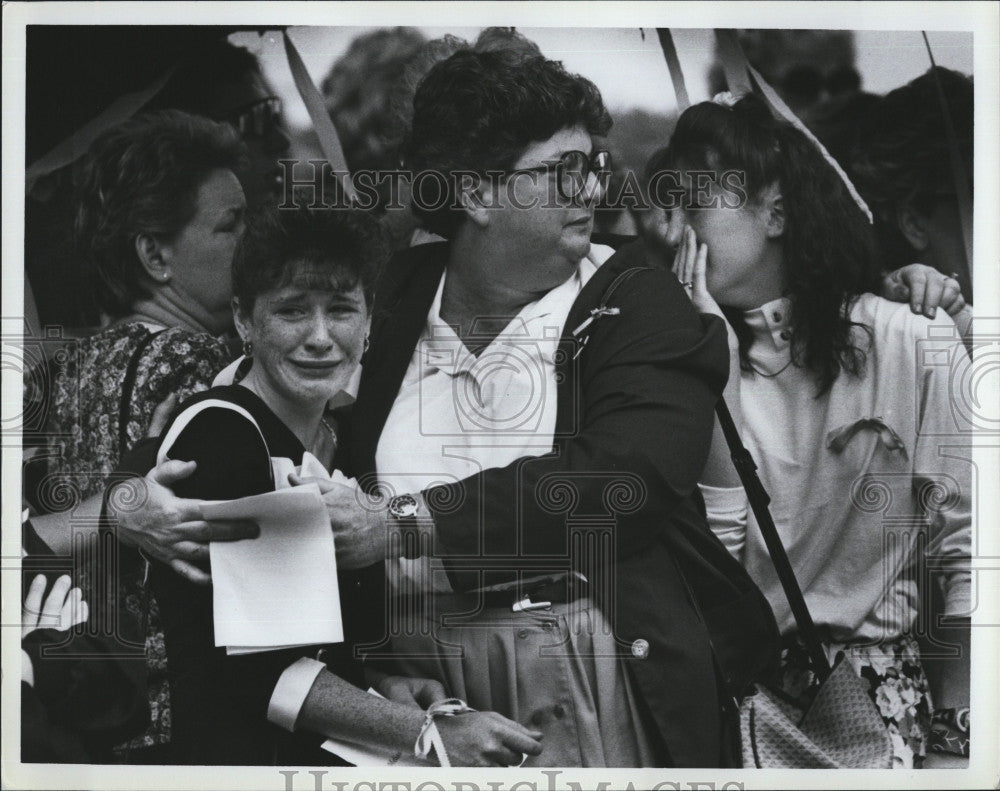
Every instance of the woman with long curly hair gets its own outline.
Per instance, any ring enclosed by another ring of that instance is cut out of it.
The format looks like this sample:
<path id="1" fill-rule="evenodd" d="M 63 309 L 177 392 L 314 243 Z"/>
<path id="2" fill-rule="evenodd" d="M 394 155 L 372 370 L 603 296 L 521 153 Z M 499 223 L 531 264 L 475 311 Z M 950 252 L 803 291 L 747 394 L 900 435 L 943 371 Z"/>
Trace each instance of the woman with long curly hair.
<path id="1" fill-rule="evenodd" d="M 732 369 L 725 397 L 770 494 L 772 514 L 831 661 L 842 652 L 864 679 L 891 735 L 896 766 L 919 766 L 926 751 L 934 707 L 968 707 L 968 652 L 947 664 L 932 694 L 915 639 L 917 618 L 929 616 L 921 607 L 922 554 L 934 558 L 947 616 L 969 618 L 970 464 L 959 460 L 949 404 L 949 365 L 927 365 L 926 345 L 956 364 L 966 355 L 957 335 L 947 343 L 932 339 L 929 320 L 875 295 L 882 278 L 870 225 L 836 172 L 802 131 L 774 117 L 760 98 L 750 95 L 729 106 L 708 102 L 691 107 L 680 117 L 666 157 L 685 189 L 683 240 L 674 267 L 698 309 L 728 319 Z M 719 430 L 701 483 L 711 526 L 735 556 L 742 560 L 771 603 L 784 639 L 780 685 L 793 696 L 807 693 L 814 680 L 795 632 L 795 622 Z M 943 454 L 941 435 L 953 450 Z"/>

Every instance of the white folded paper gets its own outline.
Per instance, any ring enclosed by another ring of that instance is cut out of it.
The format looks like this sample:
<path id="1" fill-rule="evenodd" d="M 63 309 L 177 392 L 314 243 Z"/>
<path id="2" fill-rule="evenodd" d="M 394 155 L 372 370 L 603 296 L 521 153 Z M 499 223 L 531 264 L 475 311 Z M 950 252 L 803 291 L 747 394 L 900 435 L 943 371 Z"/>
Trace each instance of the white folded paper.
<path id="1" fill-rule="evenodd" d="M 304 478 L 317 478 L 330 481 L 354 488 L 358 486 L 357 481 L 352 478 L 348 478 L 341 472 L 335 469 L 332 473 L 328 473 L 326 469 L 314 455 L 307 451 L 303 454 L 302 465 L 295 466 L 292 460 L 286 457 L 271 457 L 271 463 L 276 489 L 286 488 L 291 485 L 288 480 L 289 474 L 295 473 Z"/>
<path id="2" fill-rule="evenodd" d="M 274 650 L 295 646 L 342 642 L 344 638 L 332 529 L 318 486 L 310 484 L 231 501 L 202 503 L 201 512 L 204 519 L 250 519 L 260 526 L 260 534 L 256 539 L 210 543 L 210 553 L 214 593 L 213 606 L 216 646 L 226 646 L 229 654 Z"/>

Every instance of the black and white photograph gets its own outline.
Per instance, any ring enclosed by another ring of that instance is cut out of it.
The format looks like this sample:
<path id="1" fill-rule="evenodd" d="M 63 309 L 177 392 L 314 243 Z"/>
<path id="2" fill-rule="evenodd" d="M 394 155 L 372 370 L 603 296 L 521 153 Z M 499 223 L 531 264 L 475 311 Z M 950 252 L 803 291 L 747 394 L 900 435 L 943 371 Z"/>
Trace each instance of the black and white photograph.
<path id="1" fill-rule="evenodd" d="M 567 789 L 981 788 L 1000 778 L 1000 494 L 1000 12 L 997 2 L 811 3 L 265 3 L 9 2 L 3 6 L 3 789 L 544 790 Z"/>

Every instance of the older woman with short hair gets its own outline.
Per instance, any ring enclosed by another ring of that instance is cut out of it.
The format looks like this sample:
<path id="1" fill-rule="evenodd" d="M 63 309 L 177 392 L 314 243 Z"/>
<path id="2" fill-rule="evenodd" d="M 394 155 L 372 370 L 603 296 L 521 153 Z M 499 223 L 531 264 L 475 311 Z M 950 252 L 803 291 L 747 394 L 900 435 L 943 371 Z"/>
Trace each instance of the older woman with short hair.
<path id="1" fill-rule="evenodd" d="M 82 161 L 78 175 L 75 235 L 80 263 L 109 323 L 101 332 L 75 342 L 52 383 L 48 475 L 42 482 L 39 498 L 43 511 L 65 509 L 64 493 L 72 492 L 76 502 L 102 492 L 124 453 L 146 433 L 155 408 L 173 393 L 182 399 L 207 388 L 232 355 L 220 336 L 230 325 L 228 279 L 233 253 L 243 229 L 244 194 L 235 173 L 244 160 L 245 148 L 231 127 L 177 111 L 163 111 L 135 117 L 98 137 Z M 146 747 L 168 743 L 170 731 L 162 636 L 158 631 L 155 603 L 143 607 L 140 570 L 123 574 L 121 581 L 125 606 L 143 621 L 150 612 L 146 649 L 150 666 L 151 729 L 132 746 Z"/>
<path id="2" fill-rule="evenodd" d="M 244 147 L 232 128 L 175 110 L 139 116 L 102 135 L 94 144 L 81 165 L 75 233 L 80 260 L 109 324 L 103 331 L 80 342 L 55 386 L 54 427 L 65 443 L 55 457 L 53 474 L 70 478 L 83 470 L 89 473 L 79 492 L 85 497 L 100 491 L 122 454 L 144 434 L 154 407 L 172 392 L 182 398 L 206 386 L 232 356 L 218 337 L 231 326 L 229 273 L 236 244 L 243 230 L 244 194 L 235 173 L 244 155 Z"/>

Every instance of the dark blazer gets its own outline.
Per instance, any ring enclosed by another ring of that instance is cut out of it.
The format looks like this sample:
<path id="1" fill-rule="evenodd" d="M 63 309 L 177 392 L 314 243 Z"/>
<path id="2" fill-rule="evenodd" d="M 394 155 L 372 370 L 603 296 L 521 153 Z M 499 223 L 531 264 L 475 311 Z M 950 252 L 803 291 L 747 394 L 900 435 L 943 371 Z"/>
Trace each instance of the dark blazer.
<path id="1" fill-rule="evenodd" d="M 675 766 L 739 765 L 734 699 L 777 662 L 777 631 L 769 606 L 742 568 L 708 529 L 696 483 L 708 454 L 715 403 L 728 375 L 728 356 L 724 328 L 717 319 L 699 316 L 674 277 L 648 267 L 619 286 L 609 304 L 621 312 L 594 322 L 583 350 L 564 336 L 557 359 L 558 403 L 554 452 L 541 457 L 519 460 L 503 468 L 486 470 L 456 485 L 435 487 L 423 493 L 435 518 L 437 545 L 456 591 L 511 577 L 497 567 L 553 567 L 556 558 L 593 576 L 595 567 L 570 534 L 583 516 L 613 519 L 613 561 L 597 597 L 614 626 L 628 668 Z M 449 253 L 447 243 L 418 246 L 394 256 L 378 288 L 370 351 L 338 464 L 372 488 L 378 441 L 423 327 Z M 574 303 L 565 326 L 572 330 L 584 321 L 618 273 L 646 263 L 640 244 L 624 247 L 600 267 Z M 568 485 L 574 496 L 561 497 Z"/>

